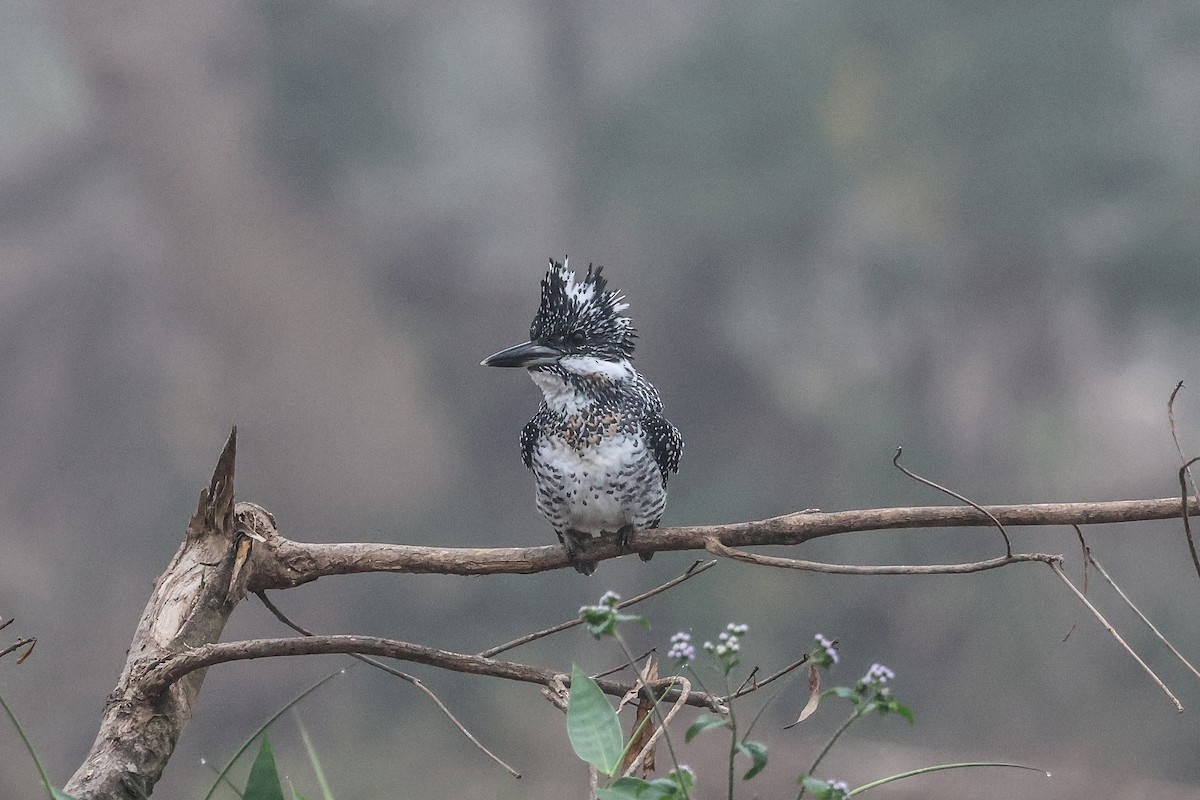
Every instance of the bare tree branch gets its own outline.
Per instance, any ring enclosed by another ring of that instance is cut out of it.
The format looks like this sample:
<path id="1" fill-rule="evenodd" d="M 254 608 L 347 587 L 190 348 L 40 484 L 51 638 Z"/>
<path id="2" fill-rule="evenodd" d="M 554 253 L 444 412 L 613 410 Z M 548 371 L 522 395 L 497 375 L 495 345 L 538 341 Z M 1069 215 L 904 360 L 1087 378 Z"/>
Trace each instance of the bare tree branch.
<path id="1" fill-rule="evenodd" d="M 726 546 L 795 545 L 822 537 L 853 532 L 944 527 L 1084 525 L 1105 524 L 1179 518 L 1183 514 L 1179 497 L 1155 499 L 1076 503 L 1057 503 L 971 507 L 902 507 L 833 512 L 794 513 L 759 521 L 653 529 L 640 532 L 623 552 L 614 538 L 601 538 L 585 543 L 580 555 L 590 561 L 610 559 L 629 552 L 651 552 L 707 549 L 707 543 L 714 538 Z M 470 575 L 541 572 L 570 566 L 561 545 L 519 548 L 452 548 L 379 543 L 301 543 L 276 535 L 254 546 L 254 569 L 246 587 L 249 591 L 289 588 L 327 576 L 374 572 L 423 573 Z M 1200 514 L 1200 502 L 1191 497 L 1187 505 L 1190 515 Z"/>
<path id="2" fill-rule="evenodd" d="M 380 656 L 429 665 L 450 670 L 548 686 L 558 677 L 569 685 L 568 676 L 555 670 L 438 649 L 385 638 L 350 635 L 327 635 L 212 643 L 174 654 L 161 661 L 145 677 L 141 689 L 148 696 L 158 695 L 188 675 L 212 665 L 234 661 L 284 656 L 342 654 L 355 653 Z M 606 694 L 620 697 L 635 688 L 636 683 L 600 679 L 595 681 Z M 718 700 L 710 695 L 693 691 L 686 702 L 690 705 L 715 710 L 721 706 Z M 679 691 L 667 688 L 673 682 L 665 679 L 651 684 L 652 689 L 665 692 L 662 699 L 673 700 Z"/>
<path id="3" fill-rule="evenodd" d="M 559 545 L 523 548 L 447 548 L 371 543 L 302 543 L 282 537 L 270 512 L 252 503 L 233 501 L 236 430 L 231 435 L 176 554 L 157 582 L 140 620 L 119 683 L 106 704 L 101 727 L 90 752 L 65 789 L 75 797 L 132 800 L 150 795 L 191 713 L 207 667 L 228 661 L 290 655 L 345 653 L 381 656 L 552 687 L 564 678 L 555 670 L 373 637 L 324 636 L 217 643 L 228 618 L 245 593 L 293 587 L 327 576 L 369 572 L 465 574 L 533 573 L 571 565 Z M 798 544 L 821 537 L 852 532 L 929 527 L 1084 525 L 1172 518 L 1197 513 L 1197 500 L 1184 496 L 1152 500 L 976 507 L 889 508 L 826 513 L 805 511 L 759 521 L 643 531 L 631 545 L 636 552 L 707 549 L 721 556 L 755 564 L 850 574 L 924 574 L 973 572 L 1031 560 L 1048 563 L 1064 579 L 1058 555 L 1019 553 L 970 564 L 861 566 L 824 564 L 745 553 L 744 547 Z M 604 537 L 586 544 L 586 560 L 612 559 L 622 554 L 617 542 Z M 724 699 L 692 691 L 685 702 L 690 705 L 719 709 Z M 597 684 L 607 693 L 621 697 L 635 685 L 601 677 Z M 635 602 L 665 590 L 709 567 L 712 561 L 630 601 Z M 680 695 L 661 680 L 651 686 L 672 701 Z M 523 637 L 486 652 L 493 654 L 531 639 Z M 531 635 L 533 639 L 570 626 L 574 621 Z"/>

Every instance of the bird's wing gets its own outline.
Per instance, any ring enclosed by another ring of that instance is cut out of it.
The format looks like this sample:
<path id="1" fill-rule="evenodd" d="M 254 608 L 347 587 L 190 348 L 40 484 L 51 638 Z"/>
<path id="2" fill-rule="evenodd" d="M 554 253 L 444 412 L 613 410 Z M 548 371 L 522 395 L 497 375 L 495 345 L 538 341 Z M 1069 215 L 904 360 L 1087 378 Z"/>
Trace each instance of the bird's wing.
<path id="1" fill-rule="evenodd" d="M 684 443 L 678 429 L 662 416 L 658 414 L 652 414 L 643 420 L 648 445 L 662 474 L 664 486 L 667 484 L 668 472 L 678 472 L 679 463 Z"/>

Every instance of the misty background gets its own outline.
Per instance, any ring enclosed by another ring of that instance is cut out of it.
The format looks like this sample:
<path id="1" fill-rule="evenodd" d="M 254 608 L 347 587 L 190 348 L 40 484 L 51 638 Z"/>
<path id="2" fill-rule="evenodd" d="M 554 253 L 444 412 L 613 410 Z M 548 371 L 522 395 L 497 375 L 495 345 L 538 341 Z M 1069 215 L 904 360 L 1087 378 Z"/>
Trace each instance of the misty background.
<path id="1" fill-rule="evenodd" d="M 231 425 L 239 425 L 237 495 L 271 509 L 290 539 L 465 546 L 549 544 L 553 531 L 537 513 L 516 440 L 540 396 L 523 373 L 480 368 L 481 357 L 526 338 L 548 256 L 602 264 L 640 332 L 636 366 L 655 383 L 687 443 L 663 524 L 701 524 L 761 518 L 811 507 L 832 510 L 951 502 L 891 467 L 898 444 L 908 466 L 984 504 L 1166 497 L 1179 491 L 1165 403 L 1177 380 L 1200 388 L 1200 6 L 1183 0 L 1070 3 L 735 3 L 381 2 L 374 0 L 232 0 L 102 3 L 62 0 L 0 4 L 0 616 L 18 620 L 0 636 L 36 635 L 36 653 L 22 666 L 0 661 L 0 685 L 59 786 L 85 756 L 151 586 L 174 552 Z M 636 647 L 660 647 L 680 628 L 710 639 L 730 620 L 750 625 L 744 659 L 770 672 L 799 657 L 819 631 L 842 642 L 835 683 L 852 684 L 877 660 L 896 670 L 895 693 L 917 716 L 860 722 L 820 773 L 856 784 L 924 764 L 981 759 L 1022 761 L 1054 773 L 953 772 L 889 786 L 889 798 L 1192 798 L 1200 784 L 1200 686 L 1095 579 L 1089 593 L 1189 708 L 1182 716 L 1047 569 L 1025 564 L 971 576 L 860 577 L 791 573 L 724 564 L 643 606 L 654 627 L 631 633 Z M 532 687 L 412 667 L 482 741 L 526 775 L 517 782 L 486 760 L 408 684 L 360 667 L 299 706 L 338 797 L 584 797 L 585 770 L 570 752 L 561 715 Z M 480 578 L 378 575 L 327 579 L 273 597 L 295 619 L 316 632 L 376 634 L 470 653 L 570 617 L 608 588 L 630 596 L 681 573 L 700 553 L 604 562 L 590 580 L 572 572 Z M 273 711 L 343 661 L 332 656 L 214 667 L 156 795 L 199 798 L 233 750 Z M 1176 645 L 1199 657 L 1198 585 L 1177 520 L 1087 529 L 1093 552 Z M 942 563 L 1001 554 L 995 530 L 868 532 L 778 552 L 841 563 Z M 758 723 L 772 762 L 739 796 L 785 797 L 846 711 L 830 701 L 802 726 L 783 732 L 804 702 L 801 680 Z M 599 671 L 621 657 L 576 629 L 509 654 L 518 661 Z M 0 725 L 0 796 L 32 796 L 37 775 L 9 725 Z M 282 767 L 308 797 L 317 792 L 293 718 L 271 731 Z M 1074 531 L 1010 529 L 1018 550 L 1067 553 L 1071 575 L 1082 578 Z M 287 634 L 253 599 L 238 607 L 226 639 Z M 722 784 L 715 739 L 683 749 L 707 798 Z M 1200 451 L 1200 398 L 1184 389 L 1175 411 L 1189 457 Z"/>

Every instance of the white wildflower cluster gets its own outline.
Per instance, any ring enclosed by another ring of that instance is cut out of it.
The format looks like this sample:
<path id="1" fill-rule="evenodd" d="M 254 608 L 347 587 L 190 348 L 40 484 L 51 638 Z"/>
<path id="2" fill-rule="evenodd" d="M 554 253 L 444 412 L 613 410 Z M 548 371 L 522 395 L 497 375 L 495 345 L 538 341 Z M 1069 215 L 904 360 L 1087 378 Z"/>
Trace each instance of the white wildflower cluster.
<path id="1" fill-rule="evenodd" d="M 835 647 L 833 642 L 822 634 L 818 633 L 814 637 L 819 646 L 824 650 L 830 663 L 836 665 L 840 659 L 838 652 Z"/>
<path id="2" fill-rule="evenodd" d="M 694 660 L 696 655 L 696 651 L 694 646 L 691 641 L 691 635 L 683 630 L 674 634 L 671 638 L 671 645 L 666 656 L 670 659 L 689 662 Z"/>
<path id="3" fill-rule="evenodd" d="M 832 781 L 827 783 L 831 789 L 843 792 L 849 792 L 849 787 L 846 781 Z"/>
<path id="4" fill-rule="evenodd" d="M 713 652 L 720 657 L 740 651 L 740 638 L 749 632 L 749 628 L 747 624 L 729 623 L 721 633 L 718 638 L 719 643 L 715 645 L 710 641 L 706 641 L 703 646 L 706 651 Z"/>
<path id="5" fill-rule="evenodd" d="M 874 662 L 862 680 L 862 684 L 882 686 L 895 678 L 895 674 L 893 670 L 884 665 Z"/>
<path id="6" fill-rule="evenodd" d="M 580 607 L 579 612 L 580 616 L 586 618 L 590 615 L 603 614 L 614 611 L 621 600 L 620 595 L 611 590 L 607 590 L 600 598 L 597 604 L 593 605 L 585 605 Z"/>

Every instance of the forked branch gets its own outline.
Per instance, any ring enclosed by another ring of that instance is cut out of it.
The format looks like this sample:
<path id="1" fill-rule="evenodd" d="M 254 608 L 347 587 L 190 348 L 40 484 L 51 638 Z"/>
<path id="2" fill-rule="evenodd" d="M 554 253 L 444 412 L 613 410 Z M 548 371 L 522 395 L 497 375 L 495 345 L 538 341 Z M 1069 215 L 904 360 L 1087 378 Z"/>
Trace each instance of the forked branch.
<path id="1" fill-rule="evenodd" d="M 86 760 L 64 788 L 76 798 L 143 798 L 150 795 L 192 710 L 207 667 L 227 661 L 293 655 L 348 653 L 383 656 L 443 668 L 551 686 L 563 678 L 558 671 L 487 657 L 529 639 L 523 638 L 479 655 L 456 653 L 394 640 L 359 636 L 313 636 L 218 643 L 224 624 L 245 593 L 290 588 L 328 576 L 368 572 L 429 573 L 467 575 L 538 572 L 571 566 L 561 547 L 493 548 L 445 548 L 375 543 L 303 543 L 281 536 L 271 513 L 253 503 L 235 502 L 233 489 L 236 431 L 232 432 L 177 553 L 155 586 L 134 636 L 125 668 L 105 707 L 101 728 Z M 1085 525 L 1175 518 L 1199 512 L 1196 497 L 1147 500 L 1000 506 L 891 508 L 835 512 L 800 512 L 759 521 L 659 529 L 640 533 L 631 544 L 636 552 L 703 550 L 755 564 L 839 572 L 928 574 L 934 572 L 971 572 L 1029 561 L 1047 562 L 1058 571 L 1059 556 L 1008 552 L 999 558 L 963 565 L 914 565 L 910 567 L 860 567 L 818 564 L 746 553 L 744 548 L 768 545 L 796 545 L 816 538 L 854 532 L 943 527 Z M 617 542 L 599 538 L 588 545 L 582 556 L 594 562 L 622 555 Z M 687 694 L 686 704 L 716 708 L 723 700 L 694 691 Z M 603 678 L 597 682 L 609 694 L 624 695 L 634 684 Z M 680 693 L 662 681 L 652 685 L 670 701 Z M 689 574 L 647 594 L 668 589 Z"/>

